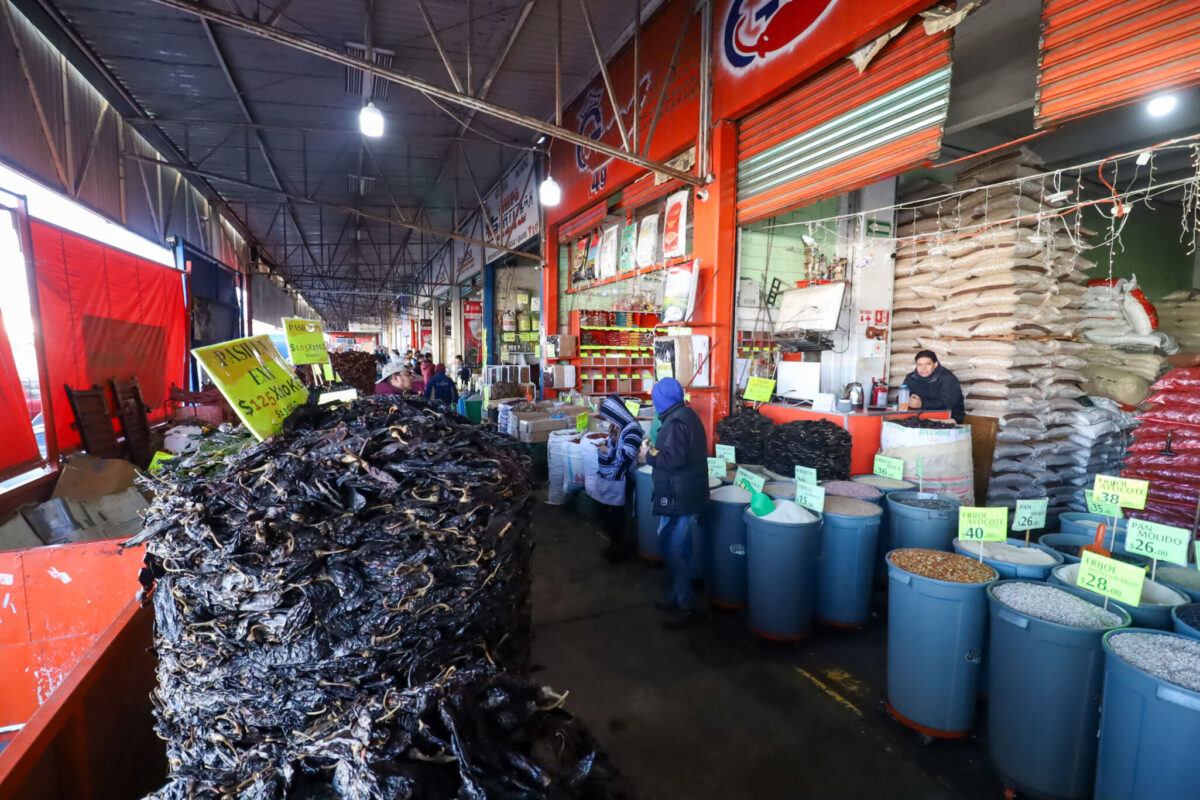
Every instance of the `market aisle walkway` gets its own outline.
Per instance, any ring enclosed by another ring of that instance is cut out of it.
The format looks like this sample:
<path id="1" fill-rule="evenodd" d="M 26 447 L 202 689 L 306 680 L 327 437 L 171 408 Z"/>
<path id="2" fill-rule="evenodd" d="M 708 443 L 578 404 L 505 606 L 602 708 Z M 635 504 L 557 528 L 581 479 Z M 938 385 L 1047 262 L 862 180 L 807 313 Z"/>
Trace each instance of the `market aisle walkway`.
<path id="1" fill-rule="evenodd" d="M 927 800 L 1002 797 L 1002 787 L 990 772 L 984 748 L 976 741 L 922 743 L 921 737 L 888 717 L 883 709 L 886 657 L 884 619 L 875 619 L 868 632 L 817 631 L 810 641 L 794 646 L 776 646 L 750 638 L 738 617 L 719 616 L 679 632 L 661 630 L 661 614 L 652 607 L 663 573 L 634 562 L 610 567 L 600 555 L 605 542 L 571 508 L 540 505 L 535 517 L 534 664 L 543 667 L 534 677 L 559 691 L 570 690 L 567 707 L 582 718 L 647 800 L 783 800 L 793 798 L 879 798 Z"/>

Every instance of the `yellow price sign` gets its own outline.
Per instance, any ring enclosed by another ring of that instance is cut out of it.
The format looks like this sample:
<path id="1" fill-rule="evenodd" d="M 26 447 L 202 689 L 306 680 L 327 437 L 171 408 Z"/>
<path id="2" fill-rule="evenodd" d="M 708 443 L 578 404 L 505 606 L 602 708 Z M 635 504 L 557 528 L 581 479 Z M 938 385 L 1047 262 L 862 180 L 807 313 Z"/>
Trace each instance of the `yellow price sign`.
<path id="1" fill-rule="evenodd" d="M 336 381 L 335 373 L 330 363 L 323 363 L 321 366 L 323 378 L 327 381 L 332 382 Z"/>
<path id="2" fill-rule="evenodd" d="M 1121 505 L 1108 502 L 1101 502 L 1092 490 L 1084 490 L 1086 506 L 1089 513 L 1115 518 L 1122 518 Z"/>
<path id="3" fill-rule="evenodd" d="M 578 415 L 576 421 L 576 431 L 581 433 L 587 431 L 589 423 L 589 414 L 585 412 Z"/>
<path id="4" fill-rule="evenodd" d="M 1077 586 L 1108 597 L 1131 606 L 1139 606 L 1146 571 L 1141 567 L 1124 563 L 1089 551 L 1083 551 L 1076 583 Z"/>
<path id="5" fill-rule="evenodd" d="M 320 322 L 298 318 L 283 318 L 285 338 L 292 364 L 297 366 L 301 365 L 325 363 L 329 361 L 329 356 L 326 348 L 322 326 Z"/>
<path id="6" fill-rule="evenodd" d="M 195 349 L 191 351 L 246 426 L 260 441 L 280 431 L 284 420 L 297 407 L 307 400 L 307 391 L 266 335 L 259 335 Z"/>
<path id="7" fill-rule="evenodd" d="M 641 404 L 637 401 L 629 400 L 624 402 L 626 409 L 635 417 L 637 417 L 641 409 Z"/>
<path id="8" fill-rule="evenodd" d="M 873 470 L 874 474 L 883 477 L 899 480 L 903 480 L 904 466 L 904 460 L 880 455 L 876 455 L 874 459 Z"/>
<path id="9" fill-rule="evenodd" d="M 756 402 L 769 402 L 773 395 L 775 384 L 775 380 L 756 377 L 749 378 L 747 389 L 743 395 L 744 399 Z"/>
<path id="10" fill-rule="evenodd" d="M 1149 482 L 1145 480 L 1130 479 L 1106 475 L 1096 475 L 1093 490 L 1097 502 L 1135 509 L 1144 509 L 1147 499 Z"/>
<path id="11" fill-rule="evenodd" d="M 1008 508 L 968 507 L 959 507 L 959 522 L 958 539 L 965 541 L 1003 541 L 1007 540 Z"/>
<path id="12" fill-rule="evenodd" d="M 177 457 L 175 454 L 160 450 L 155 453 L 147 468 L 149 472 L 154 473 L 161 469 L 163 462 Z"/>

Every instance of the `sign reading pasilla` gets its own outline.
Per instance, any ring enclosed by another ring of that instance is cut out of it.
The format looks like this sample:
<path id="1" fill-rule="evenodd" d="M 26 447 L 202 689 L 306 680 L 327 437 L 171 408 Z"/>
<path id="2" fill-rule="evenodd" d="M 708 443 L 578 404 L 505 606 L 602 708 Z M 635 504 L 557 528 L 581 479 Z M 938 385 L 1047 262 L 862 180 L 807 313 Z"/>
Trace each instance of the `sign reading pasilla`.
<path id="1" fill-rule="evenodd" d="M 267 335 L 259 335 L 191 350 L 193 354 L 248 428 L 260 441 L 281 430 L 283 422 L 292 410 L 306 401 L 307 391 L 284 361 Z"/>
<path id="2" fill-rule="evenodd" d="M 1003 541 L 1007 539 L 1008 508 L 970 507 L 959 507 L 959 522 L 958 539 L 965 541 Z"/>
<path id="3" fill-rule="evenodd" d="M 293 365 L 319 364 L 329 362 L 329 357 L 326 347 L 321 322 L 297 318 L 282 318 L 290 358 Z"/>

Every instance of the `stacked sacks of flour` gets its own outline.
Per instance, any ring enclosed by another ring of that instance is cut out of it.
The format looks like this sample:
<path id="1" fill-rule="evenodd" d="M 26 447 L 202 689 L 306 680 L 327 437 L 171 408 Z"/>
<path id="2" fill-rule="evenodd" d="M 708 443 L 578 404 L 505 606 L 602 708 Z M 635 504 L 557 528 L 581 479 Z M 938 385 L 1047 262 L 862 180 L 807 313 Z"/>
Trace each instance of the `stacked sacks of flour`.
<path id="1" fill-rule="evenodd" d="M 1154 404 L 1136 416 L 1139 424 L 1133 432 L 1133 440 L 1128 449 L 1123 476 L 1150 481 L 1148 499 L 1144 510 L 1128 512 L 1130 516 L 1179 527 L 1191 527 L 1200 495 L 1200 366 L 1170 371 L 1152 385 L 1148 403 Z"/>
<path id="2" fill-rule="evenodd" d="M 949 198 L 934 199 L 903 211 L 898 230 L 890 384 L 898 388 L 919 349 L 932 349 L 962 383 L 967 413 L 998 418 L 999 428 L 987 504 L 1012 506 L 1019 498 L 1050 497 L 1051 513 L 1068 510 L 1076 490 L 1086 477 L 1086 469 L 1074 463 L 1079 446 L 1069 439 L 1083 389 L 1086 344 L 1071 340 L 1082 318 L 1085 271 L 1095 265 L 1079 255 L 1085 231 L 1069 228 L 1044 196 L 1035 157 L 1019 150 L 961 172 Z"/>
<path id="3" fill-rule="evenodd" d="M 1069 502 L 1072 507 L 1078 509 L 1086 508 L 1085 490 L 1094 486 L 1096 474 L 1114 475 L 1120 471 L 1129 445 L 1132 440 L 1131 431 L 1139 424 L 1133 414 L 1123 410 L 1119 403 L 1107 397 L 1092 396 L 1082 400 L 1087 406 L 1069 414 L 1071 431 L 1069 441 L 1078 447 L 1070 456 L 1070 466 L 1085 470 L 1081 480 L 1077 478 L 1072 480 L 1075 490 Z"/>
<path id="4" fill-rule="evenodd" d="M 1168 294 L 1156 304 L 1161 331 L 1173 337 L 1183 352 L 1200 352 L 1200 290 L 1189 289 L 1175 291 Z"/>
<path id="5" fill-rule="evenodd" d="M 1084 372 L 1088 380 L 1085 387 L 1090 393 L 1110 398 L 1126 406 L 1135 406 L 1144 400 L 1151 384 L 1168 367 L 1162 353 L 1170 354 L 1179 351 L 1173 337 L 1157 329 L 1156 311 L 1138 288 L 1135 277 L 1131 280 L 1121 279 L 1091 280 L 1083 296 L 1082 307 L 1085 317 L 1080 323 L 1081 335 L 1093 344 L 1084 355 L 1089 363 Z"/>

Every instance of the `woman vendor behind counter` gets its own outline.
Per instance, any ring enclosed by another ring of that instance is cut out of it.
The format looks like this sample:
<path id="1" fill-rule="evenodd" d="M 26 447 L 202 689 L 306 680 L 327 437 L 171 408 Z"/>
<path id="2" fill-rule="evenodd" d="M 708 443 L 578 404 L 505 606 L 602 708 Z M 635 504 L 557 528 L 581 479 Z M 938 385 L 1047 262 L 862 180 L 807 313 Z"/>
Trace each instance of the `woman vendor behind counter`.
<path id="1" fill-rule="evenodd" d="M 963 424 L 965 415 L 964 398 L 959 381 L 954 374 L 940 365 L 935 353 L 930 350 L 922 350 L 916 354 L 916 369 L 905 377 L 905 385 L 910 389 L 909 409 L 926 411 L 949 410 L 954 421 Z"/>

